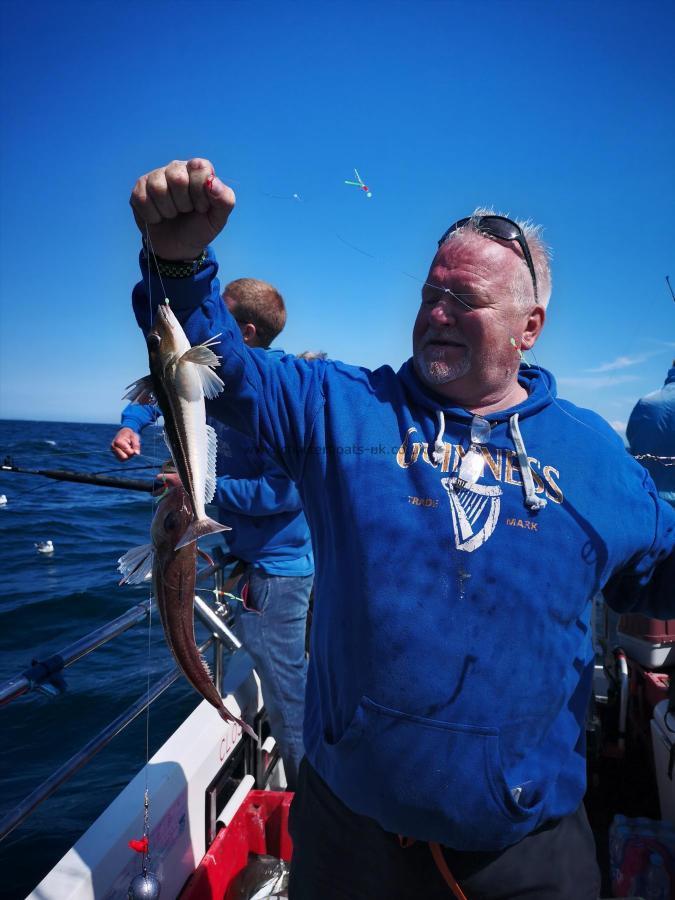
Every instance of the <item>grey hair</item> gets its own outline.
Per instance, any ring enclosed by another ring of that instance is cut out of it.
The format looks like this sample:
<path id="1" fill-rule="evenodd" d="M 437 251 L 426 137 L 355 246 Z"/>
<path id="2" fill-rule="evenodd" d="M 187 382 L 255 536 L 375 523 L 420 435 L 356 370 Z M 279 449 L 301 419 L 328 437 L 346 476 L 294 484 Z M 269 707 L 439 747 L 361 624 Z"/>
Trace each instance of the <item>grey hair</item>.
<path id="1" fill-rule="evenodd" d="M 537 280 L 538 305 L 546 309 L 550 299 L 552 287 L 552 279 L 550 266 L 551 250 L 541 237 L 542 227 L 529 220 L 518 220 L 504 213 L 496 213 L 494 209 L 480 207 L 475 209 L 467 223 L 451 234 L 448 240 L 459 240 L 468 233 L 477 233 L 488 239 L 493 239 L 478 229 L 478 219 L 485 215 L 501 215 L 512 219 L 521 229 L 529 247 Z M 513 276 L 510 288 L 517 306 L 524 312 L 529 311 L 534 306 L 532 281 L 529 268 L 525 266 L 518 266 Z"/>

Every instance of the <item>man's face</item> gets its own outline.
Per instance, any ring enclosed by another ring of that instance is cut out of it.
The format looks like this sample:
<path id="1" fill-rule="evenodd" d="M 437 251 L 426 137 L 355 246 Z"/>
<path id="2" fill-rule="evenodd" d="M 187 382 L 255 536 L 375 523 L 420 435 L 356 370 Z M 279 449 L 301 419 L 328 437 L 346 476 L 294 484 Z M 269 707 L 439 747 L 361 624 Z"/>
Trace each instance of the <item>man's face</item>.
<path id="1" fill-rule="evenodd" d="M 519 347 L 529 315 L 517 310 L 511 288 L 516 266 L 523 266 L 523 260 L 513 249 L 478 235 L 469 235 L 462 242 L 450 240 L 440 248 L 432 263 L 422 294 L 422 301 L 413 330 L 413 354 L 415 369 L 421 380 L 439 393 L 467 407 L 489 401 L 515 381 L 520 359 L 510 340 L 512 336 Z"/>

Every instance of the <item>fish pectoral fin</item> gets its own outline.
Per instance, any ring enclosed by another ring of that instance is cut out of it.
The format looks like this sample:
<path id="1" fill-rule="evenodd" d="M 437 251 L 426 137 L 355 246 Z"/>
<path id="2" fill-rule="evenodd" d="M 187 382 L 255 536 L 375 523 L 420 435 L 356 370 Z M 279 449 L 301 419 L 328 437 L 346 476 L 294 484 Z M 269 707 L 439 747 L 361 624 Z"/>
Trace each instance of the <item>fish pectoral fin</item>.
<path id="1" fill-rule="evenodd" d="M 146 544 L 131 549 L 118 560 L 118 571 L 123 575 L 118 585 L 133 584 L 140 584 L 151 574 L 154 556 L 154 549 L 152 544 Z"/>
<path id="2" fill-rule="evenodd" d="M 198 364 L 216 366 L 220 361 L 220 357 L 215 354 L 210 348 L 220 343 L 221 333 L 218 333 L 200 344 L 193 346 L 181 356 L 181 360 L 186 359 L 194 363 Z"/>
<path id="3" fill-rule="evenodd" d="M 197 365 L 210 366 L 216 367 L 220 362 L 220 358 L 205 343 L 192 347 L 181 355 L 179 362 L 191 362 Z"/>
<path id="4" fill-rule="evenodd" d="M 216 373 L 212 369 L 207 366 L 199 365 L 197 371 L 201 384 L 204 396 L 208 399 L 213 399 L 219 395 L 224 389 L 224 383 Z"/>
<path id="5" fill-rule="evenodd" d="M 127 386 L 126 391 L 121 399 L 127 399 L 133 402 L 144 404 L 154 404 L 157 402 L 155 397 L 153 380 L 151 375 L 147 375 Z"/>
<path id="6" fill-rule="evenodd" d="M 206 517 L 202 519 L 196 519 L 192 521 L 175 547 L 176 551 L 205 535 L 215 533 L 232 530 L 229 526 L 223 525 L 210 518 Z"/>
<path id="7" fill-rule="evenodd" d="M 181 356 L 179 363 L 189 362 L 195 365 L 197 374 L 200 380 L 204 396 L 208 399 L 213 399 L 224 389 L 224 383 L 211 368 L 219 365 L 220 359 L 205 343 L 191 348 Z"/>

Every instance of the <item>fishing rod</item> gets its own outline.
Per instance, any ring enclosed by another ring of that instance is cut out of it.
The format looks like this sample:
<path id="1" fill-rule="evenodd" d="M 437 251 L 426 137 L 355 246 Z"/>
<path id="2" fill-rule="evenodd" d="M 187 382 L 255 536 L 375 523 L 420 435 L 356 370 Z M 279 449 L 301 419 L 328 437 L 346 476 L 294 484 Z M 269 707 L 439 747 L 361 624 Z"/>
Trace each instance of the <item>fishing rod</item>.
<path id="1" fill-rule="evenodd" d="M 109 476 L 103 476 L 93 473 L 80 472 L 65 470 L 37 469 L 27 469 L 14 465 L 11 459 L 6 459 L 0 467 L 0 471 L 41 476 L 55 480 L 69 482 L 89 484 L 100 486 L 151 493 L 157 488 L 157 482 L 137 479 L 132 479 Z"/>

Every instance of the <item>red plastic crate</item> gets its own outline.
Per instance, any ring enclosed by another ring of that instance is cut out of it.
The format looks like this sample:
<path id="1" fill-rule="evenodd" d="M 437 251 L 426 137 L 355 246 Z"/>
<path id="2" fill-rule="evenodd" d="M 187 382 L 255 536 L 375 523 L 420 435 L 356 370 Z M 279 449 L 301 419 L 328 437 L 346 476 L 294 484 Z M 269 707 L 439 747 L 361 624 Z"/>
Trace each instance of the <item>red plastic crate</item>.
<path id="1" fill-rule="evenodd" d="M 292 853 L 292 844 L 288 831 L 288 815 L 293 793 L 251 790 L 228 826 L 220 830 L 204 857 L 180 894 L 180 900 L 222 900 L 231 883 L 241 870 L 246 867 L 249 853 L 266 854 L 290 861 Z"/>
<path id="2" fill-rule="evenodd" d="M 630 635 L 657 644 L 675 642 L 675 619 L 663 620 L 651 618 L 638 614 L 623 614 L 619 621 L 618 630 L 625 634 Z"/>

